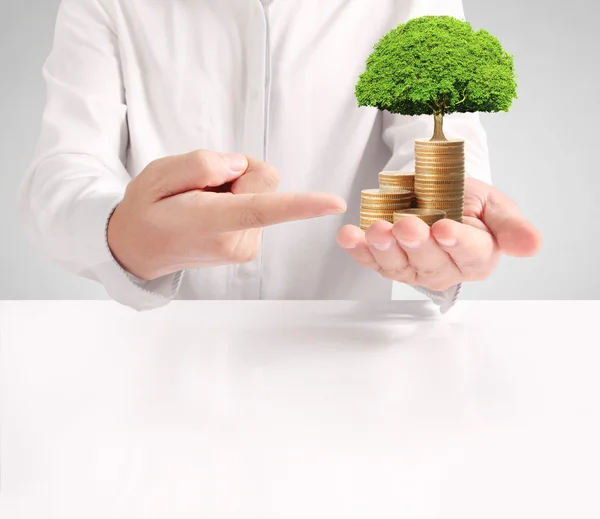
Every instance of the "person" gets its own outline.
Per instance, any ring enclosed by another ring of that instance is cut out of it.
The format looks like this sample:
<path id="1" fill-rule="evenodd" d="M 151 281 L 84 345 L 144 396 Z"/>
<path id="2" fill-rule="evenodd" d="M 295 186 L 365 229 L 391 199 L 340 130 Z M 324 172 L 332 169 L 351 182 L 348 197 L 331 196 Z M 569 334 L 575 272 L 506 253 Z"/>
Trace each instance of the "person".
<path id="1" fill-rule="evenodd" d="M 444 219 L 431 228 L 414 217 L 392 224 L 380 221 L 364 232 L 357 227 L 360 190 L 376 186 L 379 170 L 414 171 L 413 142 L 432 135 L 433 117 L 406 117 L 357 106 L 353 90 L 373 46 L 383 34 L 408 19 L 429 14 L 445 14 L 464 19 L 462 0 L 380 0 L 374 8 L 372 0 L 192 0 L 188 1 L 64 0 L 60 4 L 52 51 L 43 68 L 48 93 L 37 150 L 20 189 L 20 206 L 27 230 L 48 255 L 75 274 L 101 282 L 112 299 L 141 311 L 156 308 L 176 299 L 391 299 L 392 280 L 418 289 L 447 310 L 455 302 L 462 282 L 483 280 L 493 272 L 501 255 L 532 256 L 542 244 L 539 232 L 524 218 L 515 203 L 492 186 L 486 134 L 477 114 L 454 114 L 446 117 L 445 135 L 466 140 L 467 172 L 464 224 Z"/>

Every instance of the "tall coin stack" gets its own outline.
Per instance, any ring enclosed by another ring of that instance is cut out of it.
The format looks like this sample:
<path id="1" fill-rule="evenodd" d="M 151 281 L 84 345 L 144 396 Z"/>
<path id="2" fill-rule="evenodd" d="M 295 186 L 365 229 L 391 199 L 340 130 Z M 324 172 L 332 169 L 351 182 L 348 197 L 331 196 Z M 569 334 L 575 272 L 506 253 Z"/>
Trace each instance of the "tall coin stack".
<path id="1" fill-rule="evenodd" d="M 367 189 L 362 191 L 361 196 L 360 221 L 360 227 L 364 232 L 371 225 L 379 220 L 385 220 L 392 223 L 394 212 L 410 208 L 412 197 L 412 191 L 399 188 L 393 191 L 386 191 L 379 189 Z"/>
<path id="2" fill-rule="evenodd" d="M 415 141 L 415 168 L 414 191 L 417 208 L 442 210 L 446 213 L 446 217 L 462 223 L 464 206 L 465 160 L 464 146 L 465 140 L 449 140 L 447 141 Z"/>

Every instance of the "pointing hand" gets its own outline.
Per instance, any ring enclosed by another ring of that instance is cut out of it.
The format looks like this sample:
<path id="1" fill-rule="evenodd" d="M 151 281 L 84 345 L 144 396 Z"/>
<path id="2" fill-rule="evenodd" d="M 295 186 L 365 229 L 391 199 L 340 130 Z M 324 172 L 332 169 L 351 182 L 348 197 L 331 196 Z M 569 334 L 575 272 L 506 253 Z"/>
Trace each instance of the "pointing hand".
<path id="1" fill-rule="evenodd" d="M 151 280 L 179 270 L 247 262 L 253 260 L 260 250 L 261 228 L 286 222 L 342 213 L 347 209 L 344 200 L 336 196 L 322 193 L 275 193 L 279 183 L 279 173 L 266 163 L 240 155 L 225 155 L 208 151 L 196 151 L 188 154 L 163 158 L 153 162 L 128 185 L 124 198 L 113 213 L 108 225 L 108 242 L 114 257 L 130 273 L 144 280 Z"/>

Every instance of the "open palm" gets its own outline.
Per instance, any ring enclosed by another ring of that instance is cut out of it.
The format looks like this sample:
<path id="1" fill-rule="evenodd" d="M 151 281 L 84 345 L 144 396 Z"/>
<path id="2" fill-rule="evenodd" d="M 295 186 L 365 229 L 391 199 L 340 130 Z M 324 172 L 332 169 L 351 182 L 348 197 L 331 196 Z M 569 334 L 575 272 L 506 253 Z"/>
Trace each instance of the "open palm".
<path id="1" fill-rule="evenodd" d="M 404 218 L 394 224 L 384 221 L 375 222 L 366 232 L 355 226 L 345 226 L 339 231 L 338 242 L 359 264 L 376 271 L 388 279 L 437 291 L 441 291 L 462 282 L 485 280 L 495 270 L 502 254 L 517 257 L 533 257 L 540 249 L 542 240 L 539 231 L 523 217 L 516 203 L 492 186 L 476 179 L 468 178 L 465 183 L 465 207 L 463 224 L 447 219 L 439 220 L 431 228 L 417 217 Z"/>

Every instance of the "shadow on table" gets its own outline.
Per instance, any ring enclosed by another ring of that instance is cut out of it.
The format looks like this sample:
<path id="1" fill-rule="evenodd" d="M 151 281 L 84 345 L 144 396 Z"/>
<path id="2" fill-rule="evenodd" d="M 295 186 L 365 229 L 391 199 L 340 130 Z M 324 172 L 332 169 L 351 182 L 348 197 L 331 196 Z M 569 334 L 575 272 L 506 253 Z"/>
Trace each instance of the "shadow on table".
<path id="1" fill-rule="evenodd" d="M 440 317 L 440 312 L 431 302 L 427 301 L 366 301 L 364 302 L 355 302 L 353 307 L 346 312 L 338 314 L 338 320 L 341 322 L 379 323 L 383 322 L 390 323 L 396 323 L 407 322 L 412 323 L 424 321 L 435 320 Z"/>
<path id="2" fill-rule="evenodd" d="M 340 305 L 322 304 L 278 306 L 276 315 L 270 314 L 268 320 L 258 319 L 248 326 L 231 332 L 243 343 L 252 343 L 254 352 L 258 349 L 272 350 L 273 345 L 282 349 L 300 347 L 305 351 L 312 348 L 319 349 L 325 348 L 339 350 L 372 350 L 397 346 L 413 342 L 422 333 L 422 323 L 430 321 L 437 321 L 441 317 L 438 309 L 432 303 L 425 301 L 402 301 L 370 302 L 346 302 Z"/>

